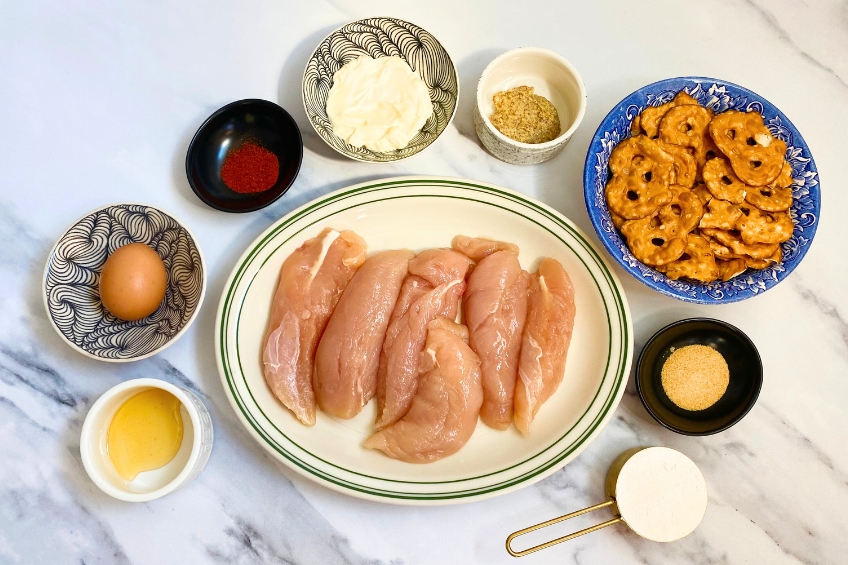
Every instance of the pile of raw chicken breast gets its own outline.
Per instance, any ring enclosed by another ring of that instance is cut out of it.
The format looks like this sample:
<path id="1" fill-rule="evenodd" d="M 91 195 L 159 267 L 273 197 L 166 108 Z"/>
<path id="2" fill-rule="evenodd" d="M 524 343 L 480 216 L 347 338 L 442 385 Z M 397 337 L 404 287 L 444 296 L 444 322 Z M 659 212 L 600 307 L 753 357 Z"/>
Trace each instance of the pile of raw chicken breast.
<path id="1" fill-rule="evenodd" d="M 282 265 L 263 351 L 264 376 L 272 392 L 305 426 L 316 424 L 316 407 L 337 418 L 352 419 L 376 395 L 379 410 L 374 433 L 363 445 L 405 462 L 426 463 L 454 454 L 471 438 L 480 417 L 490 427 L 505 431 L 513 421 L 524 435 L 542 404 L 553 394 L 562 380 L 576 312 L 572 282 L 560 262 L 546 257 L 532 275 L 520 268 L 517 245 L 487 239 L 456 236 L 451 248 L 429 249 L 418 254 L 406 249 L 379 252 L 366 259 L 366 242 L 354 232 L 326 229 L 294 251 Z M 463 325 L 456 323 L 461 302 Z"/>

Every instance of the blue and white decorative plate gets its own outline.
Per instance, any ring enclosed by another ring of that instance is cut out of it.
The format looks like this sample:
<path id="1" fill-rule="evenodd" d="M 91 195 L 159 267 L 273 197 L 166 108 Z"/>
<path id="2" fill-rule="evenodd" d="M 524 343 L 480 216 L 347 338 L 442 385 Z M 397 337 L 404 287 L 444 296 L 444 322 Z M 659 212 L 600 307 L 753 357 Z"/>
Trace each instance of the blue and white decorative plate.
<path id="1" fill-rule="evenodd" d="M 135 204 L 116 204 L 92 211 L 76 222 L 63 234 L 49 255 L 44 274 L 43 297 L 48 316 L 54 328 L 67 343 L 85 355 L 106 361 L 121 362 L 136 360 L 151 356 L 173 343 L 188 327 L 198 313 L 205 293 L 206 275 L 201 250 L 188 229 L 172 216 L 156 208 Z M 115 249 L 130 243 L 143 243 L 155 249 L 164 262 L 169 277 L 165 299 L 153 314 L 138 321 L 123 321 L 110 314 L 102 305 L 99 295 L 100 272 L 106 260 Z"/>
<path id="2" fill-rule="evenodd" d="M 456 110 L 459 93 L 459 78 L 451 58 L 440 42 L 431 34 L 419 26 L 397 18 L 378 17 L 359 20 L 347 24 L 329 34 L 317 47 L 307 63 L 302 82 L 302 94 L 305 111 L 312 125 L 321 138 L 336 151 L 352 159 L 368 162 L 393 162 L 415 155 L 433 143 L 448 126 Z M 356 147 L 348 144 L 333 132 L 326 110 L 326 101 L 336 72 L 343 66 L 362 55 L 368 55 L 374 58 L 396 56 L 404 60 L 427 86 L 433 106 L 433 113 L 422 128 L 403 149 L 378 153 L 365 147 Z"/>
<path id="3" fill-rule="evenodd" d="M 584 192 L 587 209 L 594 228 L 605 248 L 624 269 L 647 286 L 662 293 L 684 301 L 705 304 L 716 304 L 736 302 L 761 294 L 787 277 L 802 260 L 813 240 L 820 214 L 820 194 L 818 173 L 810 150 L 799 132 L 784 114 L 762 96 L 735 84 L 706 77 L 682 77 L 658 81 L 633 92 L 609 112 L 598 128 L 589 147 L 584 168 Z M 605 187 L 609 178 L 608 163 L 611 152 L 618 143 L 630 136 L 631 121 L 647 106 L 657 106 L 670 101 L 680 90 L 684 90 L 702 105 L 718 113 L 731 109 L 742 111 L 756 111 L 762 114 L 766 125 L 774 136 L 785 141 L 787 145 L 786 158 L 793 168 L 793 203 L 790 211 L 795 227 L 792 237 L 782 244 L 783 261 L 762 270 L 749 270 L 727 282 L 718 281 L 706 284 L 681 280 L 673 281 L 635 258 L 612 223 L 605 199 Z"/>

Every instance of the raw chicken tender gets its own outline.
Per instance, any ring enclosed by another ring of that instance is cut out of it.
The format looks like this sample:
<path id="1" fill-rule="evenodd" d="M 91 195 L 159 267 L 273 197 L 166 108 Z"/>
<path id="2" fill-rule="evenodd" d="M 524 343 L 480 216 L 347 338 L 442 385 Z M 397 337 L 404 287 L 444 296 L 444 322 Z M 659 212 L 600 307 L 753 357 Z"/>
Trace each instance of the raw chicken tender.
<path id="1" fill-rule="evenodd" d="M 527 291 L 529 283 L 529 274 L 521 268 L 518 259 L 518 248 L 512 244 L 458 236 L 454 241 L 454 246 L 476 257 L 485 253 L 474 268 L 468 279 L 468 287 L 463 300 L 463 309 L 470 336 L 470 345 L 480 358 L 484 396 L 481 417 L 488 426 L 501 430 L 507 429 L 512 422 L 514 393 L 521 345 L 521 338 L 527 310 Z"/>
<path id="2" fill-rule="evenodd" d="M 477 424 L 479 410 L 483 401 L 479 359 L 467 344 L 468 336 L 467 328 L 442 316 L 429 323 L 425 351 L 421 353 L 420 370 L 420 382 L 408 412 L 401 420 L 376 433 L 364 442 L 364 447 L 378 449 L 390 457 L 412 463 L 428 463 L 454 454 L 468 442 Z"/>
<path id="3" fill-rule="evenodd" d="M 328 228 L 296 249 L 282 264 L 279 283 L 273 301 L 268 332 L 263 353 L 264 376 L 271 391 L 304 425 L 315 425 L 316 407 L 312 386 L 313 362 L 319 340 L 344 289 L 365 258 L 366 243 L 352 231 L 337 232 Z"/>
<path id="4" fill-rule="evenodd" d="M 576 312 L 574 288 L 567 273 L 559 262 L 547 257 L 540 265 L 538 272 L 532 275 L 527 318 L 522 343 L 519 367 L 519 378 L 515 393 L 515 424 L 524 435 L 529 433 L 530 424 L 541 406 L 556 390 L 563 379 L 567 354 L 572 336 Z"/>
<path id="5" fill-rule="evenodd" d="M 326 413 L 345 419 L 353 418 L 376 393 L 376 379 L 380 355 L 388 324 L 400 291 L 401 285 L 407 273 L 409 260 L 416 254 L 410 250 L 395 250 L 379 253 L 367 259 L 355 274 L 345 289 L 320 341 L 315 358 L 315 372 L 313 378 L 313 386 L 318 407 Z"/>
<path id="6" fill-rule="evenodd" d="M 404 281 L 386 333 L 377 376 L 378 417 L 375 425 L 378 430 L 399 420 L 408 410 L 417 389 L 419 358 L 425 344 L 428 323 L 440 315 L 455 320 L 458 309 L 458 302 L 466 287 L 464 279 L 470 265 L 468 257 L 449 249 L 432 249 L 423 252 L 409 262 L 409 273 Z"/>
<path id="7" fill-rule="evenodd" d="M 478 262 L 490 255 L 498 251 L 509 251 L 513 253 L 517 256 L 519 253 L 519 247 L 515 244 L 483 238 L 472 238 L 467 236 L 459 235 L 453 239 L 452 244 L 453 248 L 469 257 L 473 261 Z"/>

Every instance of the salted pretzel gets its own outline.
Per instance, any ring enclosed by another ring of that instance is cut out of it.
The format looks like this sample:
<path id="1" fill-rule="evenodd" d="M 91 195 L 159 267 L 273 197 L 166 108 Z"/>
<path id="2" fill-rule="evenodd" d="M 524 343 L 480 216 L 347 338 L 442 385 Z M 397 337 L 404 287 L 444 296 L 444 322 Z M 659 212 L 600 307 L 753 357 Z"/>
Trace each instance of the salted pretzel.
<path id="1" fill-rule="evenodd" d="M 762 115 L 756 112 L 741 112 L 734 110 L 729 110 L 716 116 L 709 125 L 709 131 L 718 148 L 726 155 L 736 175 L 745 183 L 752 186 L 765 186 L 777 179 L 783 166 L 786 143 L 782 140 L 775 138 L 765 126 Z"/>
<path id="2" fill-rule="evenodd" d="M 755 259 L 765 259 L 771 257 L 777 252 L 780 245 L 760 243 L 748 244 L 743 241 L 739 230 L 721 230 L 708 228 L 700 229 L 701 233 L 714 239 L 719 243 L 729 248 L 734 255 L 742 257 L 746 256 Z M 717 258 L 720 255 L 716 253 Z"/>
<path id="3" fill-rule="evenodd" d="M 621 228 L 622 234 L 626 237 L 630 250 L 637 259 L 647 265 L 656 266 L 662 266 L 678 259 L 684 252 L 686 248 L 686 233 L 680 231 L 679 222 L 663 222 L 657 213 L 649 217 L 627 221 Z"/>
<path id="4" fill-rule="evenodd" d="M 698 226 L 704 213 L 704 207 L 699 198 L 690 190 L 682 186 L 675 185 L 671 185 L 670 190 L 672 197 L 668 204 L 664 205 L 658 210 L 658 214 L 661 220 L 668 225 L 678 221 L 680 232 L 687 233 Z"/>
<path id="5" fill-rule="evenodd" d="M 682 278 L 686 278 L 707 283 L 711 282 L 719 278 L 719 270 L 713 253 L 707 240 L 703 237 L 693 233 L 687 235 L 687 244 L 684 252 L 679 259 L 665 266 L 665 273 L 668 278 L 675 280 Z"/>
<path id="6" fill-rule="evenodd" d="M 693 104 L 698 105 L 697 101 L 684 91 L 680 91 L 671 101 L 659 106 L 648 106 L 638 117 L 640 121 L 640 128 L 649 138 L 656 138 L 659 133 L 659 124 L 664 115 L 672 108 L 681 105 Z"/>
<path id="7" fill-rule="evenodd" d="M 765 187 L 752 187 L 747 190 L 745 198 L 749 203 L 764 211 L 771 212 L 778 212 L 787 210 L 791 207 L 793 199 L 792 189 L 791 187 L 793 182 L 792 173 L 792 168 L 789 162 L 785 162 L 777 179 Z"/>
<path id="8" fill-rule="evenodd" d="M 609 168 L 613 175 L 631 175 L 638 171 L 645 171 L 647 166 L 645 161 L 656 163 L 656 168 L 646 169 L 654 171 L 662 178 L 669 182 L 674 162 L 674 157 L 662 149 L 657 142 L 643 135 L 628 138 L 619 143 L 612 151 L 609 161 Z"/>
<path id="9" fill-rule="evenodd" d="M 691 149 L 697 165 L 702 168 L 707 159 L 707 153 L 716 151 L 711 141 L 709 133 L 709 125 L 714 115 L 713 111 L 698 105 L 687 104 L 672 108 L 663 116 L 659 129 L 659 136 L 662 141 Z"/>
<path id="10" fill-rule="evenodd" d="M 616 146 L 611 155 L 609 165 L 613 177 L 606 186 L 605 195 L 610 211 L 628 220 L 643 218 L 655 212 L 658 208 L 672 200 L 669 185 L 674 159 L 669 153 L 661 150 L 656 142 L 644 136 L 629 138 Z"/>
<path id="11" fill-rule="evenodd" d="M 730 230 L 735 228 L 738 220 L 742 217 L 743 213 L 739 207 L 726 200 L 721 200 L 717 198 L 713 198 L 707 205 L 707 209 L 700 221 L 699 228 L 713 228 L 725 230 Z"/>
<path id="12" fill-rule="evenodd" d="M 741 259 L 744 261 L 745 257 L 735 253 L 728 247 L 722 244 L 716 239 L 708 235 L 709 229 L 703 229 L 699 230 L 704 238 L 708 239 L 708 241 L 710 248 L 717 260 L 726 261 L 731 261 L 735 259 Z"/>
<path id="13" fill-rule="evenodd" d="M 744 205 L 739 207 L 743 214 L 736 223 L 736 227 L 739 231 L 742 239 L 746 244 L 775 244 L 784 242 L 791 238 L 794 228 L 794 224 L 788 212 L 764 212 L 755 207 L 748 205 Z"/>
<path id="14" fill-rule="evenodd" d="M 723 282 L 728 281 L 746 271 L 748 267 L 745 260 L 740 258 L 735 258 L 727 261 L 717 261 L 719 276 Z"/>
<path id="15" fill-rule="evenodd" d="M 694 185 L 697 174 L 697 166 L 696 161 L 691 152 L 685 148 L 680 146 L 667 143 L 657 139 L 657 143 L 661 149 L 672 156 L 674 160 L 672 167 L 672 172 L 670 180 L 671 184 L 675 184 L 690 188 Z"/>
<path id="16" fill-rule="evenodd" d="M 703 182 L 698 182 L 691 188 L 692 192 L 696 194 L 704 205 L 707 205 L 713 197 Z"/>
<path id="17" fill-rule="evenodd" d="M 745 200 L 746 192 L 750 187 L 738 178 L 727 160 L 723 158 L 715 158 L 706 162 L 703 171 L 703 179 L 710 193 L 716 198 L 729 201 L 735 204 L 742 204 Z"/>

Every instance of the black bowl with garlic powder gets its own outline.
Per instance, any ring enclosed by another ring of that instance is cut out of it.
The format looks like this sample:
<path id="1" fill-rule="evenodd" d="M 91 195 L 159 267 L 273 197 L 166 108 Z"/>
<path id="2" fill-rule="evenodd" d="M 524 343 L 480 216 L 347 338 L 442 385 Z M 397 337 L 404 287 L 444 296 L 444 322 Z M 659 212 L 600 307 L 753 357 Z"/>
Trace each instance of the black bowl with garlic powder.
<path id="1" fill-rule="evenodd" d="M 755 345 L 741 330 L 723 321 L 705 318 L 691 318 L 672 323 L 659 331 L 645 344 L 636 366 L 636 384 L 642 403 L 655 420 L 670 430 L 687 435 L 708 435 L 724 431 L 741 420 L 755 404 L 761 388 L 763 376 L 761 359 Z"/>

